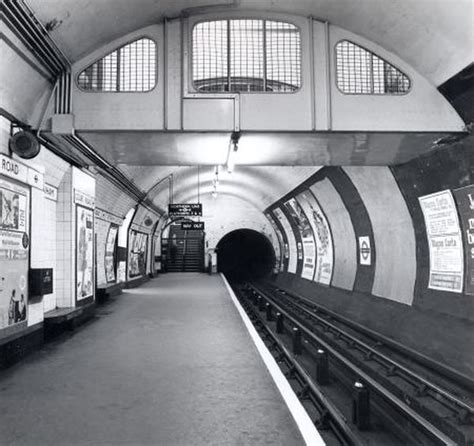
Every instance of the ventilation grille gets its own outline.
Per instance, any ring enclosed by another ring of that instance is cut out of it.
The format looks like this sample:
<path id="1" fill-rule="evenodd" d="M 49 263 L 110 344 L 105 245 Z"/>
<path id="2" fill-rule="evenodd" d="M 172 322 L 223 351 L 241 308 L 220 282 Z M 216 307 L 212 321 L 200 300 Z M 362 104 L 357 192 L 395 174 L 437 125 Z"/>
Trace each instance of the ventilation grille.
<path id="1" fill-rule="evenodd" d="M 152 90 L 156 84 L 157 59 L 156 54 L 156 46 L 155 42 L 147 38 L 143 38 L 126 45 L 118 49 L 86 68 L 78 77 L 78 84 L 81 89 L 85 91 L 104 92 L 144 92 Z"/>
<path id="2" fill-rule="evenodd" d="M 203 22 L 196 25 L 193 30 L 193 54 L 192 61 L 194 86 L 199 92 L 293 92 L 299 89 L 301 85 L 301 39 L 299 29 L 292 24 L 272 21 L 247 19 L 225 20 Z"/>
<path id="3" fill-rule="evenodd" d="M 341 41 L 336 46 L 336 59 L 337 85 L 341 92 L 349 94 L 393 94 L 397 95 L 406 94 L 410 88 L 410 80 L 406 75 L 381 58 L 369 51 L 349 41 Z"/>

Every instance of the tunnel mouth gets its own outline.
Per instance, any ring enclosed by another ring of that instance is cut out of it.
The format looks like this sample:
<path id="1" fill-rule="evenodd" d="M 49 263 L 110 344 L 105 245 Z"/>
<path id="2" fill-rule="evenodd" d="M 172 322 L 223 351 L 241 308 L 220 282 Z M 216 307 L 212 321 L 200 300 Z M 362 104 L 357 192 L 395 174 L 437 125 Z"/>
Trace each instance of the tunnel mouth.
<path id="1" fill-rule="evenodd" d="M 266 236 L 256 231 L 248 229 L 238 229 L 227 234 L 221 239 L 217 245 L 217 267 L 218 271 L 224 273 L 228 280 L 239 282 L 257 280 L 263 279 L 271 274 L 275 263 L 275 253 L 272 244 Z"/>

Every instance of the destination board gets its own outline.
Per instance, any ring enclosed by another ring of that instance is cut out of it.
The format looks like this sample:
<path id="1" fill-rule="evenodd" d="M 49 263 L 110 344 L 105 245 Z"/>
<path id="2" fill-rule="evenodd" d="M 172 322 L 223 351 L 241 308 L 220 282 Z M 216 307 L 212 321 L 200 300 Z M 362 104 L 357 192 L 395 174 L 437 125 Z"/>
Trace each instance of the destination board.
<path id="1" fill-rule="evenodd" d="M 198 216 L 202 216 L 202 203 L 196 203 L 180 204 L 174 203 L 168 205 L 168 213 L 170 217 L 177 217 Z"/>

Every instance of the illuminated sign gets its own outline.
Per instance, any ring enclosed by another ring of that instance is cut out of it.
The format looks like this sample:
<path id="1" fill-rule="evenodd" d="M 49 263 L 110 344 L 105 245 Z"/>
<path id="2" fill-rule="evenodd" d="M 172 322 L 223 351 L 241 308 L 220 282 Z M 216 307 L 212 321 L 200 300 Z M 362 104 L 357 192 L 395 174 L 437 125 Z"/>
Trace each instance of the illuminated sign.
<path id="1" fill-rule="evenodd" d="M 202 203 L 177 204 L 173 203 L 168 205 L 168 213 L 170 217 L 179 217 L 198 216 L 202 216 Z"/>

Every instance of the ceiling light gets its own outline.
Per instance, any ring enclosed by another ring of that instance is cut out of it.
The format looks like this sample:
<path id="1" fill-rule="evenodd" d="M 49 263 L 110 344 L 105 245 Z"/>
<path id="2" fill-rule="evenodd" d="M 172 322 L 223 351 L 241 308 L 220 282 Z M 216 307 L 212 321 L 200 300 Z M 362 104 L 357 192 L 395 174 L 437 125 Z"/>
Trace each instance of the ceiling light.
<path id="1" fill-rule="evenodd" d="M 233 132 L 231 135 L 231 140 L 230 142 L 228 155 L 226 164 L 227 172 L 232 173 L 234 169 L 235 165 L 235 158 L 238 148 L 238 142 L 240 138 L 240 133 L 238 132 Z"/>

